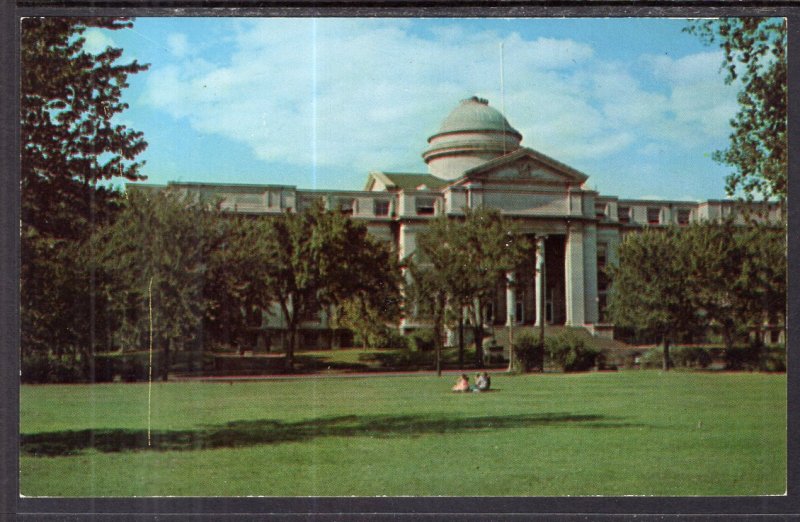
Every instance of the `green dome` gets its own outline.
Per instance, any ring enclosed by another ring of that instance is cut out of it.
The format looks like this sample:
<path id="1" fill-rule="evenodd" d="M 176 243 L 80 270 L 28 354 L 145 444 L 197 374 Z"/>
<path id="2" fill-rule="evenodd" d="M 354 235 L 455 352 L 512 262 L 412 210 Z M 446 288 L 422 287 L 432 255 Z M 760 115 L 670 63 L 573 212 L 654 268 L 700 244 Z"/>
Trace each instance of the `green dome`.
<path id="1" fill-rule="evenodd" d="M 487 100 L 474 96 L 462 101 L 447 117 L 443 122 L 437 134 L 441 134 L 457 132 L 492 131 L 507 132 L 521 136 L 517 130 L 513 128 L 499 111 L 489 106 Z"/>

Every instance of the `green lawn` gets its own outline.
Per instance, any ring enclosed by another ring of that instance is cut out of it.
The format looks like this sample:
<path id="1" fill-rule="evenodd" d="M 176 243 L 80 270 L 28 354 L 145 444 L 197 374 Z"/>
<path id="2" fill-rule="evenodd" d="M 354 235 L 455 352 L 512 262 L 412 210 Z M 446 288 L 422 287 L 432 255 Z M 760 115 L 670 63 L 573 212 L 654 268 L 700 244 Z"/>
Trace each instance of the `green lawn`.
<path id="1" fill-rule="evenodd" d="M 738 495 L 783 494 L 786 486 L 786 377 L 782 374 L 751 374 L 630 371 L 611 373 L 493 376 L 493 394 L 453 394 L 448 391 L 455 376 L 333 377 L 226 383 L 161 383 L 152 385 L 152 448 L 147 448 L 147 384 L 22 386 L 21 392 L 21 493 L 26 496 L 275 495 L 279 496 L 382 495 Z"/>

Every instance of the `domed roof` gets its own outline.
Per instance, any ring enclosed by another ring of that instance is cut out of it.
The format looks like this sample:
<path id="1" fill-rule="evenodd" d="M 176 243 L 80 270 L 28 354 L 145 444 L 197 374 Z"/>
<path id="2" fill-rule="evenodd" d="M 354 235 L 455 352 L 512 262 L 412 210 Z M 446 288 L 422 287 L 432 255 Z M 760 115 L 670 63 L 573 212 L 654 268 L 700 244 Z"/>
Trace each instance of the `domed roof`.
<path id="1" fill-rule="evenodd" d="M 472 97 L 462 101 L 444 120 L 438 132 L 428 138 L 429 145 L 421 155 L 428 166 L 431 174 L 444 179 L 454 179 L 467 170 L 481 164 L 519 149 L 522 135 L 512 127 L 501 113 L 488 105 L 488 101 L 477 97 Z"/>
<path id="2" fill-rule="evenodd" d="M 521 136 L 517 130 L 513 128 L 499 111 L 489 106 L 487 100 L 474 96 L 462 101 L 444 120 L 437 135 L 455 132 L 493 131 L 506 132 Z"/>

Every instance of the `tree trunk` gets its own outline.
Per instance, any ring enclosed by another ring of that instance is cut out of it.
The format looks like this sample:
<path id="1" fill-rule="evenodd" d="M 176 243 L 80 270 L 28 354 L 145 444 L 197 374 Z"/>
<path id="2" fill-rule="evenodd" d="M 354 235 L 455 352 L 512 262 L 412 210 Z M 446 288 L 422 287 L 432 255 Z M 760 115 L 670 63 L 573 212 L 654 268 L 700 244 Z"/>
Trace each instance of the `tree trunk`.
<path id="1" fill-rule="evenodd" d="M 335 345 L 335 328 L 331 325 L 336 324 L 334 319 L 335 315 L 334 310 L 335 307 L 333 305 L 329 305 L 327 311 L 328 315 L 325 326 L 327 327 L 329 333 L 328 338 L 328 349 L 332 351 Z"/>
<path id="2" fill-rule="evenodd" d="M 463 370 L 464 364 L 464 323 L 463 316 L 464 315 L 460 316 L 458 321 L 459 349 L 459 369 Z"/>
<path id="3" fill-rule="evenodd" d="M 722 324 L 722 330 L 723 340 L 725 348 L 726 353 L 730 353 L 734 346 L 734 341 L 735 343 L 733 332 L 732 333 L 733 327 L 727 324 Z"/>
<path id="4" fill-rule="evenodd" d="M 484 335 L 483 320 L 483 314 L 482 314 L 480 302 L 478 301 L 473 305 L 475 309 L 473 316 L 473 332 L 476 354 L 476 364 L 477 368 L 484 368 L 483 360 L 484 362 L 483 339 Z"/>
<path id="5" fill-rule="evenodd" d="M 296 324 L 289 324 L 289 341 L 286 346 L 285 353 L 285 370 L 290 373 L 293 372 L 294 354 L 299 341 L 298 336 L 298 329 Z"/>
<path id="6" fill-rule="evenodd" d="M 539 372 L 542 373 L 544 372 L 545 348 L 545 344 L 544 337 L 540 336 L 539 343 L 538 359 L 537 363 Z"/>
<path id="7" fill-rule="evenodd" d="M 293 307 L 291 315 L 289 311 L 288 301 L 294 302 L 292 298 L 286 299 L 281 298 L 280 303 L 281 311 L 287 327 L 289 331 L 289 342 L 284 344 L 285 361 L 284 368 L 286 372 L 290 373 L 293 371 L 294 353 L 297 342 L 298 332 L 298 315 L 297 310 Z M 285 342 L 285 333 L 283 338 Z"/>
<path id="8" fill-rule="evenodd" d="M 508 327 L 508 337 L 509 349 L 508 353 L 509 355 L 509 364 L 507 370 L 509 372 L 513 371 L 515 368 L 514 339 L 513 341 L 513 330 L 514 326 L 512 320 L 511 323 Z"/>
<path id="9" fill-rule="evenodd" d="M 445 296 L 439 295 L 437 297 L 436 310 L 434 313 L 434 331 L 435 353 L 435 366 L 437 376 L 441 376 L 441 360 L 443 340 L 443 329 L 445 301 Z"/>
<path id="10" fill-rule="evenodd" d="M 171 338 L 164 341 L 163 355 L 162 366 L 162 380 L 167 382 L 170 363 L 170 352 Z"/>
<path id="11" fill-rule="evenodd" d="M 670 367 L 670 362 L 669 351 L 670 343 L 669 338 L 665 336 L 663 339 L 663 362 L 662 367 L 663 371 L 668 371 Z"/>

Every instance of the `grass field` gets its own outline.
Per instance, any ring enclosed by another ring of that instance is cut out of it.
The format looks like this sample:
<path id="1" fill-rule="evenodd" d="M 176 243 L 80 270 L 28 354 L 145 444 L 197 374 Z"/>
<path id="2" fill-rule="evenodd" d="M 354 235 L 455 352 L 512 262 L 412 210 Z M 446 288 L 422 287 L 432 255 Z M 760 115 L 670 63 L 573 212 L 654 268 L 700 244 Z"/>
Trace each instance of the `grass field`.
<path id="1" fill-rule="evenodd" d="M 631 371 L 607 373 L 493 376 L 494 393 L 454 394 L 448 391 L 455 377 L 413 376 L 330 377 L 239 382 L 182 382 L 153 384 L 151 449 L 147 449 L 147 384 L 22 386 L 21 393 L 21 494 L 28 496 L 266 495 L 271 496 L 427 495 L 490 496 L 523 495 L 751 495 L 784 493 L 786 469 L 786 377 L 782 374 L 754 374 Z"/>

